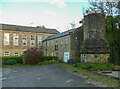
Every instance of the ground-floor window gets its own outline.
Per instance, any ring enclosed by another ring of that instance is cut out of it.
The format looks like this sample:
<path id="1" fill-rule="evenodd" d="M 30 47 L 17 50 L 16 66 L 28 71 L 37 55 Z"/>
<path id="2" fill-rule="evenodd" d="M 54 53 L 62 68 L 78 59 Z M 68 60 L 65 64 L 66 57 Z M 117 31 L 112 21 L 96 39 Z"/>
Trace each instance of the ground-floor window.
<path id="1" fill-rule="evenodd" d="M 19 54 L 20 53 L 16 52 L 15 51 L 14 56 L 19 56 Z"/>
<path id="2" fill-rule="evenodd" d="M 10 56 L 10 52 L 9 51 L 5 51 L 4 54 L 4 56 Z"/>

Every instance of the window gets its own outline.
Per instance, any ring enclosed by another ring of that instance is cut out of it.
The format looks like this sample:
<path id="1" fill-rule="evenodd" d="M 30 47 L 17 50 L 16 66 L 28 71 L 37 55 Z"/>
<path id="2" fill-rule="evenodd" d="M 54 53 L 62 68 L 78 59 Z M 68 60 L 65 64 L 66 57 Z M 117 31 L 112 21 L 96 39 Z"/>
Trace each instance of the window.
<path id="1" fill-rule="evenodd" d="M 62 46 L 63 43 L 62 40 L 61 38 L 60 45 Z"/>
<path id="2" fill-rule="evenodd" d="M 58 50 L 58 42 L 56 40 L 55 49 L 56 50 Z"/>
<path id="3" fill-rule="evenodd" d="M 10 56 L 10 52 L 9 51 L 5 51 L 4 54 L 4 56 Z"/>
<path id="4" fill-rule="evenodd" d="M 23 41 L 22 42 L 23 46 L 27 46 L 27 35 L 23 34 Z"/>
<path id="5" fill-rule="evenodd" d="M 18 39 L 18 34 L 13 34 L 13 45 L 18 45 L 19 40 Z"/>
<path id="6" fill-rule="evenodd" d="M 65 41 L 65 45 L 69 44 L 68 43 L 68 39 L 66 37 Z"/>
<path id="7" fill-rule="evenodd" d="M 52 51 L 51 53 L 52 57 L 54 55 Z"/>
<path id="8" fill-rule="evenodd" d="M 4 45 L 9 45 L 9 33 L 4 33 Z"/>
<path id="9" fill-rule="evenodd" d="M 49 46 L 49 42 L 47 42 L 47 46 Z"/>
<path id="10" fill-rule="evenodd" d="M 16 52 L 15 51 L 14 56 L 19 56 L 19 54 L 20 53 Z"/>
<path id="11" fill-rule="evenodd" d="M 35 46 L 35 36 L 33 35 L 31 35 L 31 46 Z"/>
<path id="12" fill-rule="evenodd" d="M 53 46 L 53 39 L 51 42 L 51 46 Z"/>
<path id="13" fill-rule="evenodd" d="M 38 45 L 41 46 L 42 46 L 42 36 L 39 35 L 38 38 Z"/>

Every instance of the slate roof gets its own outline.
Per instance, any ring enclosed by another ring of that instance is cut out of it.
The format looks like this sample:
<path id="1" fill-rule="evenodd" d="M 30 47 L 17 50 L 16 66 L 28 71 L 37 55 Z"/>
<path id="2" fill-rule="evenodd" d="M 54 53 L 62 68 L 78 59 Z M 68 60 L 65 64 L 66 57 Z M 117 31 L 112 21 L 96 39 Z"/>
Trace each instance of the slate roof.
<path id="1" fill-rule="evenodd" d="M 3 30 L 7 30 L 18 31 L 31 32 L 37 32 L 44 33 L 55 34 L 60 33 L 55 29 L 54 29 L 44 28 L 46 29 L 34 27 L 24 26 L 15 25 L 5 24 L 0 24 L 0 26 L 2 29 Z"/>
<path id="2" fill-rule="evenodd" d="M 47 37 L 45 40 L 42 41 L 45 41 L 58 38 L 61 37 L 69 35 L 70 32 L 72 32 L 78 28 L 75 28 L 61 33 L 59 33 L 55 35 Z"/>

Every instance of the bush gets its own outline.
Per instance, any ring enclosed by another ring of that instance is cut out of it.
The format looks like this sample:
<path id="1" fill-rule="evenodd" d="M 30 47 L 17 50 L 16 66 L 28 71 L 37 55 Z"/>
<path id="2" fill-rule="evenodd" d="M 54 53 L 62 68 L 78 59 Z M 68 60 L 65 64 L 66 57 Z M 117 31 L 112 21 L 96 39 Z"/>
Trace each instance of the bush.
<path id="1" fill-rule="evenodd" d="M 47 61 L 54 60 L 58 60 L 58 57 L 56 56 L 43 56 L 42 61 Z"/>
<path id="2" fill-rule="evenodd" d="M 23 54 L 23 58 L 25 62 L 24 64 L 37 64 L 42 61 L 43 56 L 43 52 L 41 51 L 37 48 L 31 48 L 29 49 Z"/>
<path id="3" fill-rule="evenodd" d="M 17 61 L 14 59 L 9 59 L 5 61 L 5 65 L 12 65 L 17 64 Z"/>
<path id="4" fill-rule="evenodd" d="M 20 56 L 12 56 L 10 57 L 2 57 L 2 63 L 4 64 L 7 60 L 12 59 L 16 60 L 18 62 L 16 63 L 23 64 L 23 60 L 21 59 L 24 57 Z"/>

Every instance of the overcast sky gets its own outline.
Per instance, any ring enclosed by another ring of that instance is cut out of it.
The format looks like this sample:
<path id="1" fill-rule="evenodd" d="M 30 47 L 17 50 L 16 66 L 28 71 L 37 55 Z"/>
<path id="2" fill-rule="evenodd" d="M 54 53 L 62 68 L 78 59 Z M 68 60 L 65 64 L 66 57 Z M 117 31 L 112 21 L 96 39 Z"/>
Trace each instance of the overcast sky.
<path id="1" fill-rule="evenodd" d="M 0 19 L 0 23 L 9 24 L 19 25 L 28 26 L 32 26 L 45 25 L 45 27 L 50 28 L 54 28 L 61 32 L 65 31 L 71 28 L 69 23 L 74 21 L 75 22 L 77 26 L 75 27 L 79 27 L 80 26 L 79 21 L 82 20 L 83 16 L 83 7 L 86 8 L 90 5 L 89 4 L 87 1 L 77 0 L 43 0 L 9 0 L 0 0 L 0 13 L 1 17 Z"/>

